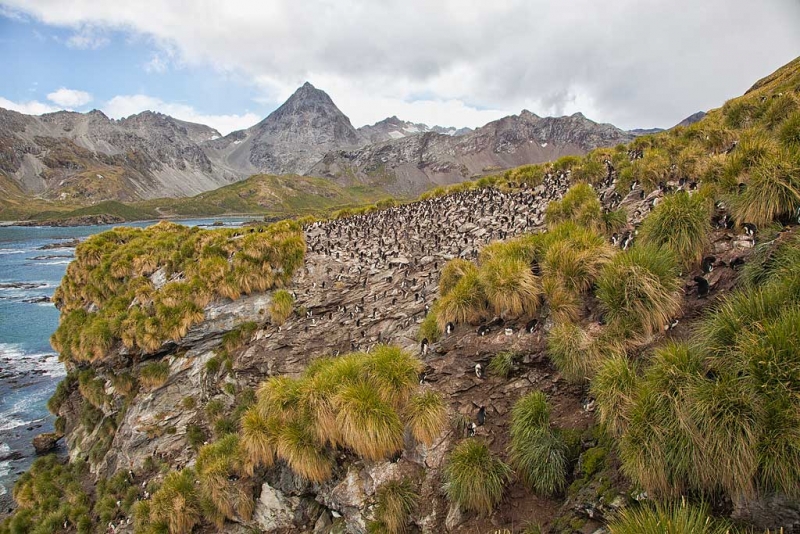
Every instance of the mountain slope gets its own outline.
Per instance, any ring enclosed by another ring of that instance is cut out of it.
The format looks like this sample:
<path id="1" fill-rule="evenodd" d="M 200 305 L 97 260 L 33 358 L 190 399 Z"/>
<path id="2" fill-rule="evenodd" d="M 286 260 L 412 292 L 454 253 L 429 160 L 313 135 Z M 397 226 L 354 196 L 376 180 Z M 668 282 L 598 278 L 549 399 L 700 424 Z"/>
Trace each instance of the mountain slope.
<path id="1" fill-rule="evenodd" d="M 358 149 L 327 154 L 323 160 L 312 168 L 310 174 L 331 178 L 341 184 L 360 183 L 379 183 L 395 194 L 416 194 L 432 186 L 455 183 L 483 173 L 530 163 L 537 163 L 556 159 L 561 156 L 583 154 L 597 147 L 610 146 L 630 141 L 634 136 L 608 124 L 598 124 L 577 113 L 571 116 L 541 118 L 525 109 L 521 114 L 502 118 L 465 135 L 456 137 L 432 132 L 371 145 Z"/>
<path id="2" fill-rule="evenodd" d="M 327 94 L 306 82 L 280 107 L 258 124 L 248 129 L 234 132 L 220 139 L 206 143 L 204 147 L 209 156 L 230 172 L 249 174 L 260 172 L 275 174 L 305 173 L 328 151 L 341 148 L 351 148 L 364 145 L 367 141 L 352 125 L 349 120 L 336 106 Z"/>
<path id="3" fill-rule="evenodd" d="M 457 129 L 453 127 L 446 127 L 436 126 L 430 127 L 422 123 L 414 123 L 407 121 L 403 121 L 396 116 L 392 116 L 376 123 L 372 125 L 368 125 L 358 128 L 359 133 L 369 140 L 370 143 L 376 143 L 399 139 L 428 132 L 432 132 L 449 135 L 465 135 L 473 130 L 469 128 L 465 128 Z"/>

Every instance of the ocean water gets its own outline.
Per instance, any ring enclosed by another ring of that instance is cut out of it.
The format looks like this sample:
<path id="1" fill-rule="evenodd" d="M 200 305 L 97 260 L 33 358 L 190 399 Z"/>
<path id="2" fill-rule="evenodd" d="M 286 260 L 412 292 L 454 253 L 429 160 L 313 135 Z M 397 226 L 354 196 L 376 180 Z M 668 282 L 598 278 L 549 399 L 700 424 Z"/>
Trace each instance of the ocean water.
<path id="1" fill-rule="evenodd" d="M 46 410 L 46 403 L 66 372 L 48 341 L 58 324 L 59 312 L 49 301 L 74 256 L 74 248 L 60 247 L 42 251 L 42 247 L 67 243 L 76 238 L 83 240 L 89 236 L 110 229 L 114 226 L 96 226 L 63 228 L 0 226 L 0 514 L 8 508 L 14 481 L 31 463 L 35 454 L 31 442 L 36 434 L 53 431 L 54 417 Z M 185 225 L 207 227 L 220 220 L 227 226 L 238 226 L 250 219 L 242 218 L 177 220 Z M 128 225 L 142 227 L 153 223 L 142 222 Z"/>

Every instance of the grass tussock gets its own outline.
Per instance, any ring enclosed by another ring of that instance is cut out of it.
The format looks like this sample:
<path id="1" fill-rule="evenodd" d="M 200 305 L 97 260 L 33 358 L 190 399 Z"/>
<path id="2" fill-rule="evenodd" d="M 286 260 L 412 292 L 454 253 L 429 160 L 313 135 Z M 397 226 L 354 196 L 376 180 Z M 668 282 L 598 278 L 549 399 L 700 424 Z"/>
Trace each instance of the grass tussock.
<path id="1" fill-rule="evenodd" d="M 283 325 L 292 312 L 294 303 L 294 298 L 287 290 L 279 290 L 273 293 L 271 302 L 269 308 L 270 319 L 273 324 L 278 326 Z"/>
<path id="2" fill-rule="evenodd" d="M 684 191 L 665 197 L 645 220 L 639 232 L 640 243 L 654 247 L 663 247 L 670 251 L 677 258 L 684 268 L 688 269 L 699 263 L 702 258 L 704 250 L 708 245 L 711 228 L 711 216 L 708 202 L 700 195 L 690 195 Z"/>
<path id="3" fill-rule="evenodd" d="M 157 532 L 163 529 L 172 534 L 189 534 L 196 525 L 200 523 L 202 516 L 200 504 L 200 497 L 197 490 L 193 470 L 185 469 L 181 471 L 175 471 L 168 474 L 158 490 L 154 493 L 149 506 L 150 532 Z"/>
<path id="4" fill-rule="evenodd" d="M 602 206 L 592 186 L 588 183 L 578 183 L 570 188 L 560 201 L 553 201 L 548 204 L 545 217 L 548 227 L 554 227 L 565 221 L 572 221 L 583 227 L 591 228 L 603 226 L 603 213 Z"/>
<path id="5" fill-rule="evenodd" d="M 161 387 L 167 380 L 169 376 L 170 368 L 169 362 L 165 361 L 158 362 L 153 362 L 140 367 L 138 380 L 142 387 L 152 390 Z"/>
<path id="6" fill-rule="evenodd" d="M 752 223 L 760 227 L 765 226 L 777 219 L 787 221 L 792 218 L 800 204 L 800 156 L 787 150 L 779 150 L 775 156 L 761 158 L 747 174 L 746 181 L 747 187 L 741 194 L 729 197 L 731 212 L 739 223 Z"/>
<path id="7" fill-rule="evenodd" d="M 426 391 L 411 397 L 406 407 L 406 414 L 407 424 L 415 440 L 426 445 L 430 446 L 439 435 L 446 424 L 446 407 L 443 399 L 440 394 L 432 391 Z"/>
<path id="8" fill-rule="evenodd" d="M 686 533 L 699 534 L 728 534 L 735 532 L 727 521 L 712 517 L 707 505 L 689 505 L 684 499 L 678 502 L 666 503 L 642 504 L 624 509 L 608 524 L 609 534 L 682 534 Z"/>
<path id="9" fill-rule="evenodd" d="M 597 295 L 609 323 L 627 333 L 628 337 L 649 336 L 666 326 L 680 309 L 682 297 L 681 282 L 677 275 L 676 262 L 671 252 L 663 248 L 656 248 L 652 246 L 637 246 L 632 249 L 616 255 L 604 269 L 597 283 Z"/>
<path id="10" fill-rule="evenodd" d="M 489 364 L 488 369 L 489 373 L 504 379 L 508 379 L 515 370 L 517 362 L 517 357 L 516 353 L 509 351 L 504 351 L 493 356 Z"/>
<path id="11" fill-rule="evenodd" d="M 491 452 L 488 445 L 476 439 L 467 439 L 455 446 L 448 459 L 444 470 L 445 484 L 445 490 L 449 499 L 466 510 L 477 512 L 484 515 L 488 515 L 502 498 L 505 485 L 509 481 L 511 474 L 511 469 Z"/>
<path id="12" fill-rule="evenodd" d="M 579 383 L 592 378 L 605 360 L 613 355 L 621 353 L 622 349 L 618 341 L 609 336 L 594 335 L 584 330 L 577 324 L 566 322 L 556 324 L 549 333 L 547 340 L 547 355 L 565 379 L 573 383 Z"/>
<path id="13" fill-rule="evenodd" d="M 465 275 L 475 275 L 477 272 L 477 268 L 471 261 L 459 258 L 448 261 L 442 269 L 439 281 L 439 290 L 442 297 L 446 296 Z"/>
<path id="14" fill-rule="evenodd" d="M 294 472 L 312 481 L 321 482 L 330 477 L 333 468 L 332 448 L 343 447 L 370 461 L 384 459 L 402 450 L 404 432 L 407 427 L 417 441 L 430 444 L 445 427 L 445 407 L 441 397 L 432 392 L 417 393 L 421 362 L 409 354 L 390 346 L 378 346 L 369 354 L 355 353 L 335 358 L 322 358 L 312 363 L 300 378 L 271 377 L 258 388 L 256 404 L 244 412 L 241 422 L 241 444 L 245 457 L 243 468 L 251 474 L 258 466 L 270 466 L 277 459 L 285 460 Z"/>
<path id="15" fill-rule="evenodd" d="M 511 434 L 510 453 L 511 463 L 523 482 L 535 492 L 542 495 L 553 495 L 562 491 L 566 484 L 567 448 L 559 433 L 550 427 L 550 413 L 545 396 L 542 392 L 536 391 L 523 397 L 514 404 L 511 416 Z"/>
<path id="16" fill-rule="evenodd" d="M 598 418 L 599 422 L 610 436 L 618 437 L 627 428 L 630 410 L 637 381 L 637 366 L 635 362 L 630 360 L 624 353 L 620 352 L 609 357 L 602 362 L 596 375 L 591 382 L 591 391 L 596 401 Z"/>
<path id="17" fill-rule="evenodd" d="M 410 531 L 411 515 L 417 507 L 419 496 L 409 479 L 392 480 L 385 483 L 377 490 L 376 495 L 375 520 L 378 525 L 373 525 L 370 531 L 381 532 L 387 532 L 391 534 L 403 534 Z"/>

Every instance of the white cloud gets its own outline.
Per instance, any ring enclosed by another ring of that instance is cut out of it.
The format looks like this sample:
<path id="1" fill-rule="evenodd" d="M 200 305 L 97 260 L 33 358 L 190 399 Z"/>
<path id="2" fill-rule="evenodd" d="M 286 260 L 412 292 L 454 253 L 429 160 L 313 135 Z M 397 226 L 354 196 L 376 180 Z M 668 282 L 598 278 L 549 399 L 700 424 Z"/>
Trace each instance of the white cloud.
<path id="1" fill-rule="evenodd" d="M 224 135 L 236 130 L 247 128 L 257 123 L 262 118 L 252 113 L 246 113 L 242 115 L 213 115 L 200 113 L 191 106 L 185 104 L 165 102 L 158 98 L 140 94 L 135 95 L 120 95 L 113 98 L 101 108 L 111 118 L 122 118 L 148 110 L 160 112 L 181 120 L 208 125 L 214 128 Z"/>
<path id="2" fill-rule="evenodd" d="M 65 109 L 72 109 L 83 106 L 91 102 L 93 98 L 88 92 L 61 87 L 57 90 L 48 94 L 47 99 Z"/>
<path id="3" fill-rule="evenodd" d="M 144 70 L 149 73 L 156 73 L 160 74 L 166 72 L 168 65 L 166 60 L 159 54 L 154 54 L 150 60 L 144 65 Z"/>
<path id="4" fill-rule="evenodd" d="M 67 39 L 67 45 L 72 48 L 81 49 L 98 49 L 108 44 L 110 40 L 103 31 L 91 26 L 82 26 Z"/>
<path id="5" fill-rule="evenodd" d="M 21 113 L 32 115 L 38 115 L 58 111 L 59 109 L 48 104 L 36 101 L 20 102 L 14 102 L 0 96 L 0 108 L 3 108 Z"/>
<path id="6" fill-rule="evenodd" d="M 337 101 L 354 100 L 356 107 L 341 105 L 346 114 L 370 116 L 400 114 L 395 107 L 366 112 L 375 106 L 422 101 L 442 104 L 411 106 L 409 113 L 445 106 L 441 118 L 459 126 L 482 117 L 485 110 L 520 111 L 524 106 L 539 114 L 566 112 L 576 105 L 593 104 L 586 116 L 624 126 L 670 126 L 696 110 L 714 108 L 726 99 L 742 93 L 754 81 L 794 58 L 800 49 L 800 4 L 795 0 L 775 0 L 768 2 L 618 0 L 612 3 L 584 0 L 556 3 L 549 0 L 383 0 L 378 2 L 358 0 L 291 0 L 208 2 L 203 1 L 143 0 L 125 3 L 84 0 L 0 0 L 3 4 L 49 24 L 76 29 L 83 44 L 95 30 L 128 32 L 144 36 L 166 50 L 175 50 L 181 64 L 211 66 L 223 72 L 234 71 L 265 85 L 265 99 L 278 104 L 277 93 L 289 93 L 306 79 L 335 96 Z M 425 117 L 426 123 L 441 122 L 438 117 Z M 741 35 L 749 36 L 743 47 Z"/>

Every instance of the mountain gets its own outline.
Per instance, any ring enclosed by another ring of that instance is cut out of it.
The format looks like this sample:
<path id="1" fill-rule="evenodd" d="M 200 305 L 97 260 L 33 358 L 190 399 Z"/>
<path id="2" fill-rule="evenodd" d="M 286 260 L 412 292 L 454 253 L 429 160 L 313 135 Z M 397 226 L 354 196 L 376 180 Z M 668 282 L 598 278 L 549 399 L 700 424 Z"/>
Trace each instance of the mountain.
<path id="1" fill-rule="evenodd" d="M 672 128 L 689 126 L 701 120 L 706 116 L 706 112 L 699 111 L 687 117 L 674 126 Z M 666 131 L 664 128 L 655 128 L 643 129 L 638 129 L 627 130 L 628 132 L 636 136 L 651 135 Z"/>
<path id="2" fill-rule="evenodd" d="M 274 174 L 305 173 L 326 153 L 332 150 L 344 148 L 353 148 L 364 145 L 368 142 L 352 125 L 349 120 L 338 108 L 327 94 L 306 81 L 288 100 L 265 119 L 249 129 L 235 132 L 205 145 L 207 154 L 222 167 L 232 173 L 248 175 L 260 172 Z"/>
<path id="3" fill-rule="evenodd" d="M 450 184 L 466 180 L 473 176 L 530 163 L 538 163 L 556 159 L 565 155 L 580 155 L 598 147 L 614 145 L 632 140 L 635 136 L 608 124 L 595 123 L 579 113 L 563 117 L 540 117 L 524 109 L 520 114 L 499 119 L 465 135 L 453 136 L 429 132 L 374 144 L 352 150 L 342 150 L 329 153 L 311 169 L 310 174 L 327 177 L 343 185 L 355 183 L 379 184 L 392 193 L 404 195 L 416 194 L 434 185 Z"/>
<path id="4" fill-rule="evenodd" d="M 211 163 L 198 143 L 220 136 L 219 132 L 207 126 L 181 121 L 165 115 L 148 111 L 117 121 L 96 110 L 84 114 L 64 111 L 35 116 L 0 109 L 0 171 L 15 181 L 24 192 L 44 198 L 81 202 L 102 199 L 132 200 L 162 196 L 185 196 L 216 188 L 230 183 L 214 173 Z"/>
<path id="5" fill-rule="evenodd" d="M 0 109 L 0 176 L 6 184 L 15 184 L 14 203 L 0 198 L 0 209 L 15 208 L 5 213 L 24 214 L 27 198 L 45 202 L 61 203 L 60 210 L 77 208 L 109 200 L 131 202 L 167 197 L 189 197 L 237 182 L 255 174 L 286 175 L 310 175 L 332 178 L 341 185 L 376 184 L 396 194 L 415 194 L 434 185 L 462 181 L 474 175 L 524 164 L 542 162 L 568 154 L 581 154 L 599 146 L 609 146 L 632 139 L 631 135 L 607 124 L 597 124 L 578 114 L 569 117 L 541 118 L 529 112 L 495 121 L 475 131 L 408 122 L 392 117 L 357 130 L 326 93 L 305 82 L 284 104 L 254 126 L 222 136 L 216 129 L 148 111 L 115 121 L 97 110 L 85 113 L 63 111 L 34 117 Z"/>
<path id="6" fill-rule="evenodd" d="M 434 126 L 430 127 L 422 123 L 413 123 L 401 120 L 396 115 L 388 118 L 371 125 L 364 126 L 358 129 L 359 133 L 372 143 L 377 143 L 397 139 L 428 132 L 433 132 L 442 134 L 459 136 L 460 135 L 465 135 L 473 130 L 469 128 L 462 128 Z"/>
<path id="7" fill-rule="evenodd" d="M 677 127 L 679 126 L 684 127 L 689 126 L 701 120 L 706 116 L 706 112 L 702 111 L 698 111 L 684 119 L 675 126 Z"/>

